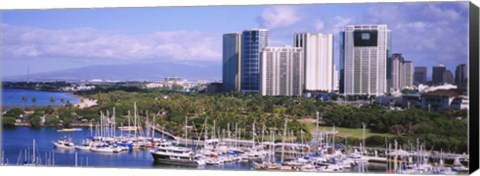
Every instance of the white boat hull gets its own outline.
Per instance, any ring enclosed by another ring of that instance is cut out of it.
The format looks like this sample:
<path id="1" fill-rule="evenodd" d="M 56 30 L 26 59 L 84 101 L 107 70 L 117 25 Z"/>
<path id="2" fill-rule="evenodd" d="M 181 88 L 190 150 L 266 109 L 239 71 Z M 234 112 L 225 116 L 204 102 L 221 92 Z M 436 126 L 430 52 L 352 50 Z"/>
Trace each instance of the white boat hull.
<path id="1" fill-rule="evenodd" d="M 70 146 L 68 146 L 54 142 L 54 144 L 55 148 L 59 149 L 68 150 L 72 150 L 76 148 L 72 145 Z"/>

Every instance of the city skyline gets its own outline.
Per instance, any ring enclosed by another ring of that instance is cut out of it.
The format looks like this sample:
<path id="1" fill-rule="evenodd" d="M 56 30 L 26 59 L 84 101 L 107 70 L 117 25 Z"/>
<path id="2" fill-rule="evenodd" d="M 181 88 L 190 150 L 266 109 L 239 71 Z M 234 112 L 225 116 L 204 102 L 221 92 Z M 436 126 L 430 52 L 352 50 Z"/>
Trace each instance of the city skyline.
<path id="1" fill-rule="evenodd" d="M 392 53 L 401 53 L 415 63 L 414 65 L 431 67 L 440 64 L 446 64 L 449 70 L 455 70 L 455 66 L 464 63 L 462 58 L 467 59 L 467 2 L 424 3 L 413 3 L 340 4 L 325 4 L 277 6 L 232 6 L 210 7 L 180 7 L 99 9 L 40 10 L 10 11 L 2 12 L 2 20 L 4 60 L 3 77 L 50 72 L 103 65 L 126 65 L 134 63 L 151 64 L 183 64 L 198 65 L 198 69 L 209 68 L 213 65 L 215 69 L 203 70 L 217 76 L 210 79 L 221 79 L 222 66 L 222 34 L 252 28 L 265 28 L 269 30 L 270 46 L 291 45 L 294 33 L 307 32 L 333 34 L 334 48 L 334 60 L 337 70 L 339 69 L 338 34 L 344 25 L 369 24 L 386 24 L 392 27 Z M 431 74 L 431 69 L 429 69 L 428 78 Z M 152 20 L 151 16 L 159 17 Z"/>

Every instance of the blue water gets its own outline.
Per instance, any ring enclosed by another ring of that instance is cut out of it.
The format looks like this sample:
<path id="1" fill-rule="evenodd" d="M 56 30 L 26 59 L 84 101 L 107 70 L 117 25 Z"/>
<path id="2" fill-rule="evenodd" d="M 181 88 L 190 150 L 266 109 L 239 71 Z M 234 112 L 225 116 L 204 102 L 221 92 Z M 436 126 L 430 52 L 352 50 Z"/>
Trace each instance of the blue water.
<path id="1" fill-rule="evenodd" d="M 153 158 L 147 148 L 147 150 L 140 149 L 128 152 L 124 152 L 116 154 L 110 154 L 96 153 L 85 151 L 78 151 L 74 150 L 68 151 L 55 149 L 52 142 L 66 136 L 71 138 L 75 144 L 81 144 L 82 140 L 90 136 L 90 128 L 85 128 L 81 131 L 66 133 L 60 133 L 55 131 L 61 127 L 45 127 L 41 128 L 21 127 L 14 128 L 3 128 L 2 135 L 2 146 L 5 153 L 5 160 L 8 160 L 9 165 L 16 165 L 20 152 L 24 152 L 27 147 L 31 147 L 34 138 L 43 164 L 46 160 L 45 153 L 54 152 L 55 158 L 55 166 L 75 166 L 75 151 L 78 157 L 77 162 L 78 166 L 86 166 L 88 161 L 88 167 L 104 167 L 127 168 L 162 168 L 203 169 L 209 169 L 214 170 L 218 169 L 225 170 L 250 170 L 250 165 L 247 163 L 236 163 L 226 164 L 219 166 L 201 166 L 196 168 L 181 166 L 157 164 L 153 162 Z M 161 137 L 161 134 L 156 134 L 156 137 Z M 24 160 L 21 158 L 20 162 Z"/>
<path id="2" fill-rule="evenodd" d="M 35 105 L 37 106 L 60 105 L 64 104 L 60 100 L 63 98 L 65 102 L 70 101 L 70 103 L 75 104 L 79 103 L 80 99 L 72 94 L 71 92 L 56 92 L 38 91 L 34 90 L 14 89 L 2 89 L 2 106 L 31 106 Z M 35 97 L 37 101 L 34 105 L 31 100 Z M 25 103 L 22 99 L 25 95 L 28 99 Z M 56 101 L 52 104 L 50 100 L 52 96 Z"/>

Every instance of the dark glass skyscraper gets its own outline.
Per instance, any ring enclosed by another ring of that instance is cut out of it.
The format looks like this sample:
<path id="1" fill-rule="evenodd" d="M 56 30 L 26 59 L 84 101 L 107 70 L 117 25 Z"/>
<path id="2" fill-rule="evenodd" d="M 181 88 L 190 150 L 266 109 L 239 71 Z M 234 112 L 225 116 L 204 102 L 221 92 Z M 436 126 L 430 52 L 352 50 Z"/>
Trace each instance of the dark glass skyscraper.
<path id="1" fill-rule="evenodd" d="M 340 50 L 339 55 L 340 60 L 339 63 L 339 93 L 343 94 L 344 92 L 344 68 L 345 66 L 344 61 L 345 57 L 344 56 L 345 44 L 344 39 L 345 41 L 345 32 L 343 31 L 342 30 L 339 34 L 339 46 Z"/>
<path id="2" fill-rule="evenodd" d="M 241 37 L 241 92 L 259 92 L 259 75 L 260 71 L 259 69 L 260 61 L 259 57 L 261 52 L 263 48 L 268 46 L 268 30 L 264 29 L 249 29 L 243 31 Z"/>
<path id="3" fill-rule="evenodd" d="M 440 64 L 441 65 L 435 66 L 433 67 L 432 72 L 432 84 L 435 85 L 440 85 L 444 83 L 445 82 L 444 77 L 444 72 L 446 71 L 446 67 L 444 65 Z"/>
<path id="4" fill-rule="evenodd" d="M 414 81 L 415 85 L 424 84 L 428 83 L 427 82 L 427 67 L 421 66 L 423 67 L 415 67 L 414 70 Z"/>
<path id="5" fill-rule="evenodd" d="M 462 87 L 466 87 L 467 83 L 467 68 L 466 64 L 461 64 L 457 66 L 455 72 L 455 84 L 458 86 Z"/>
<path id="6" fill-rule="evenodd" d="M 223 59 L 223 65 L 222 76 L 223 90 L 227 92 L 236 91 L 240 91 L 240 60 L 240 34 L 238 33 L 223 34 L 223 53 L 222 51 Z"/>

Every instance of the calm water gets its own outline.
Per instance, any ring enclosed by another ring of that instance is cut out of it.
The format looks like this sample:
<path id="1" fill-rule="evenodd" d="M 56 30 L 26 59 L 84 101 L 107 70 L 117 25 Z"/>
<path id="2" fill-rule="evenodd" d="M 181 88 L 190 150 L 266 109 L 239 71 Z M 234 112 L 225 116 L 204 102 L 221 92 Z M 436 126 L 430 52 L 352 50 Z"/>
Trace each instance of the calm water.
<path id="1" fill-rule="evenodd" d="M 152 157 L 148 151 L 142 149 L 116 154 L 105 154 L 71 150 L 72 151 L 67 151 L 54 149 L 52 142 L 57 140 L 65 136 L 71 137 L 75 144 L 81 144 L 82 140 L 90 136 L 90 129 L 84 127 L 82 131 L 66 133 L 60 133 L 55 131 L 61 127 L 45 127 L 41 128 L 19 127 L 14 128 L 3 128 L 2 135 L 3 135 L 3 139 L 2 143 L 6 161 L 8 159 L 9 164 L 16 165 L 20 152 L 32 146 L 32 141 L 34 138 L 41 157 L 42 163 L 46 160 L 45 153 L 50 152 L 55 152 L 55 166 L 75 166 L 75 152 L 77 152 L 78 158 L 78 165 L 86 165 L 88 159 L 88 167 L 115 167 L 144 168 L 180 168 L 180 166 L 168 166 L 155 164 Z M 248 164 L 226 164 L 222 166 L 204 166 L 200 169 L 217 169 L 240 170 L 249 170 L 250 168 Z M 187 169 L 195 169 L 191 167 L 181 167 Z M 156 134 L 157 138 L 162 135 Z"/>
<path id="2" fill-rule="evenodd" d="M 63 103 L 59 101 L 63 98 L 65 102 L 70 101 L 70 103 L 75 104 L 79 103 L 80 99 L 72 94 L 71 92 L 56 92 L 38 91 L 34 90 L 14 89 L 2 89 L 2 106 L 30 106 L 34 105 L 31 100 L 34 98 L 38 99 L 35 105 L 40 106 L 45 106 L 52 105 L 50 98 L 52 97 L 56 100 L 53 105 L 62 105 Z M 22 99 L 24 96 L 28 98 L 28 101 L 24 102 Z"/>
<path id="3" fill-rule="evenodd" d="M 15 128 L 3 128 L 2 134 L 3 139 L 2 140 L 3 149 L 5 152 L 5 158 L 10 165 L 16 165 L 19 153 L 27 148 L 32 146 L 32 140 L 35 139 L 37 148 L 40 152 L 42 163 L 45 161 L 45 153 L 50 152 L 55 152 L 55 166 L 75 166 L 75 151 L 65 151 L 54 149 L 52 142 L 66 136 L 71 137 L 75 144 L 80 144 L 83 139 L 90 136 L 90 129 L 84 127 L 82 131 L 67 133 L 60 133 L 55 131 L 61 127 L 45 127 L 41 128 L 19 127 Z M 186 167 L 182 166 L 164 165 L 155 164 L 148 150 L 138 150 L 116 154 L 106 154 L 78 151 L 78 165 L 85 166 L 88 159 L 88 167 L 95 167 L 138 168 L 165 168 L 169 169 L 173 168 L 192 169 L 227 170 L 251 170 L 250 164 L 246 163 L 228 163 L 218 166 L 202 166 L 198 168 Z M 377 165 L 369 165 L 368 168 L 370 172 L 385 172 L 385 166 Z M 162 136 L 159 134 L 154 134 L 158 137 Z"/>

